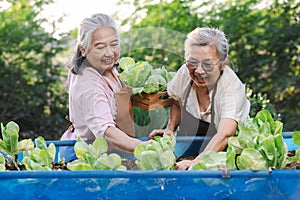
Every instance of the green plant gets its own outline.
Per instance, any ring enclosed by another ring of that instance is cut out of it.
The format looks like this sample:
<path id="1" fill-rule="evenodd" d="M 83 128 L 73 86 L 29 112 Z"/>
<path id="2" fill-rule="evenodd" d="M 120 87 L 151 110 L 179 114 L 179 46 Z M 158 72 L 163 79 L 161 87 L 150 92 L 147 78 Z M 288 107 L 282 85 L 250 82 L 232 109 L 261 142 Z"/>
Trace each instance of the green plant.
<path id="1" fill-rule="evenodd" d="M 5 171 L 6 170 L 5 163 L 5 159 L 3 155 L 4 154 L 0 154 L 0 171 Z"/>
<path id="2" fill-rule="evenodd" d="M 191 169 L 194 170 L 215 170 L 219 169 L 220 166 L 226 166 L 226 161 L 227 157 L 226 156 L 226 152 L 217 152 L 219 153 L 212 151 L 205 153 L 202 157 L 201 162 L 199 162 L 192 167 Z"/>
<path id="3" fill-rule="evenodd" d="M 18 142 L 19 134 L 19 126 L 15 122 L 11 121 L 4 126 L 1 122 L 1 128 L 3 140 L 0 138 L 0 151 L 4 154 L 0 154 L 0 170 L 6 170 L 5 164 L 7 163 L 9 169 L 16 169 L 20 170 L 21 167 L 27 170 L 49 170 L 53 169 L 56 150 L 55 145 L 52 143 L 47 147 L 45 139 L 41 136 L 35 139 L 35 146 L 31 139 L 24 139 Z M 19 164 L 18 157 L 22 152 L 22 160 Z"/>
<path id="4" fill-rule="evenodd" d="M 77 141 L 74 146 L 74 150 L 78 159 L 75 160 L 68 163 L 67 164 L 67 168 L 70 170 L 126 170 L 126 167 L 122 165 L 122 161 L 120 156 L 117 154 L 113 153 L 109 155 L 107 154 L 108 146 L 108 145 L 105 139 L 101 138 L 96 138 L 94 142 L 92 144 L 88 144 L 80 138 L 78 137 Z"/>
<path id="5" fill-rule="evenodd" d="M 56 20 L 50 20 L 43 17 L 44 6 L 51 4 L 52 0 L 26 0 L 10 0 L 6 1 L 8 8 L 2 7 L 3 0 L 1 1 L 0 24 L 0 64 L 1 68 L 0 73 L 0 122 L 7 123 L 12 120 L 17 121 L 21 129 L 19 135 L 20 139 L 32 138 L 36 138 L 38 133 L 47 139 L 58 139 L 67 122 L 63 116 L 68 112 L 67 101 L 68 101 L 66 88 L 64 85 L 67 75 L 67 71 L 61 62 L 66 56 L 62 54 L 69 39 L 63 36 L 59 39 L 54 36 L 56 24 L 60 22 Z M 53 28 L 53 32 L 47 32 L 44 27 L 48 23 Z"/>
<path id="6" fill-rule="evenodd" d="M 24 165 L 26 170 L 52 170 L 54 167 L 54 163 L 56 151 L 56 146 L 52 143 L 50 143 L 48 147 L 47 147 L 45 139 L 41 136 L 39 136 L 39 137 L 35 139 L 35 148 L 23 152 L 23 159 L 21 163 Z"/>
<path id="7" fill-rule="evenodd" d="M 292 133 L 292 138 L 295 144 L 299 146 L 300 146 L 300 131 L 296 131 Z"/>
<path id="8" fill-rule="evenodd" d="M 152 141 L 148 144 L 141 144 L 136 147 L 134 151 L 134 156 L 137 158 L 136 163 L 139 168 L 143 170 L 168 170 L 175 169 L 175 166 L 176 158 L 174 153 L 174 149 L 176 144 L 176 140 L 174 136 L 169 136 L 165 133 L 162 137 L 160 136 L 155 136 L 153 141 Z"/>
<path id="9" fill-rule="evenodd" d="M 52 142 L 47 146 L 45 139 L 41 136 L 37 137 L 34 144 L 31 139 L 25 140 L 25 139 L 18 142 L 19 134 L 19 125 L 12 121 L 4 126 L 1 122 L 1 129 L 3 140 L 0 138 L 0 171 L 6 171 L 6 164 L 10 169 L 41 170 L 52 170 L 55 166 L 54 162 L 56 153 L 56 147 Z M 67 163 L 67 168 L 70 170 L 126 170 L 125 166 L 121 165 L 121 157 L 116 154 L 107 155 L 108 144 L 103 138 L 97 138 L 92 145 L 89 145 L 81 139 L 79 137 L 74 147 L 75 152 L 78 159 L 71 162 Z M 22 153 L 22 160 L 20 164 L 18 161 L 18 154 Z M 65 165 L 64 158 L 60 162 Z"/>
<path id="10" fill-rule="evenodd" d="M 229 138 L 226 154 L 223 152 L 219 152 L 220 156 L 224 156 L 221 158 L 226 160 L 226 166 L 232 169 L 240 169 L 263 170 L 270 168 L 281 169 L 287 165 L 287 155 L 288 151 L 282 135 L 283 124 L 279 121 L 274 121 L 269 111 L 265 110 L 260 110 L 254 118 L 250 118 L 239 124 L 235 136 Z M 192 169 L 207 169 L 212 167 L 209 165 L 217 165 L 205 159 L 199 163 L 192 167 Z M 205 156 L 207 157 L 211 154 L 217 154 L 214 152 L 209 152 Z"/>
<path id="11" fill-rule="evenodd" d="M 34 148 L 34 144 L 31 139 L 26 139 L 19 141 L 18 142 L 19 134 L 19 126 L 15 122 L 11 121 L 4 126 L 1 122 L 1 130 L 3 141 L 1 138 L 0 141 L 0 152 L 4 153 L 5 154 L 5 158 L 9 164 L 10 164 L 17 169 L 20 170 L 19 166 L 18 165 L 18 154 L 27 150 L 33 149 Z"/>
<path id="12" fill-rule="evenodd" d="M 122 57 L 120 60 L 120 67 L 123 71 L 120 74 L 121 79 L 129 86 L 133 87 L 133 94 L 140 94 L 145 93 L 149 94 L 164 91 L 166 90 L 167 84 L 172 78 L 175 74 L 172 72 L 168 72 L 164 67 L 152 69 L 154 68 L 146 61 L 138 61 L 137 63 L 130 57 Z"/>
<path id="13" fill-rule="evenodd" d="M 295 153 L 295 156 L 289 157 L 287 163 L 297 162 L 298 164 L 300 161 L 300 148 L 298 148 Z M 300 131 L 296 131 L 292 133 L 292 138 L 295 144 L 299 146 L 300 146 Z"/>

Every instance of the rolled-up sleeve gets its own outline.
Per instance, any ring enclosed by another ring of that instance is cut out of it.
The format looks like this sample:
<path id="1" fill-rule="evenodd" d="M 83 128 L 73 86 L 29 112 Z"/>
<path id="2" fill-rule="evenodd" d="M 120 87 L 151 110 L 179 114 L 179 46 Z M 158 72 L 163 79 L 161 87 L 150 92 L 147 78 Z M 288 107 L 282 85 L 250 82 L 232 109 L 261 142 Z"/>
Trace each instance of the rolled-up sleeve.
<path id="1" fill-rule="evenodd" d="M 97 88 L 93 88 L 92 91 L 88 92 L 84 95 L 82 97 L 82 102 L 84 113 L 84 119 L 86 124 L 91 131 L 95 136 L 96 138 L 99 137 L 104 137 L 104 133 L 107 128 L 111 126 L 115 126 L 113 111 L 111 108 L 111 103 L 113 100 L 108 97 L 104 92 L 105 91 L 103 87 L 99 87 Z"/>

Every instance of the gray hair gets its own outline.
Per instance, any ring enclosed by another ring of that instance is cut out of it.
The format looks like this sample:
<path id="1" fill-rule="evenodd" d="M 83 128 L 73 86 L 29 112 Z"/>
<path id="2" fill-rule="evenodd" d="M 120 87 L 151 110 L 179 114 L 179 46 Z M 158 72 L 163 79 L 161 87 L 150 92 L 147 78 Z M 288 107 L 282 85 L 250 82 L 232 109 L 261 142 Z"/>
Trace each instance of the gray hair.
<path id="1" fill-rule="evenodd" d="M 89 18 L 85 18 L 80 24 L 79 31 L 78 29 L 77 43 L 75 47 L 75 50 L 71 59 L 70 64 L 72 68 L 73 69 L 71 69 L 73 73 L 78 74 L 80 67 L 82 63 L 85 58 L 83 57 L 81 53 L 80 48 L 82 48 L 86 51 L 88 49 L 91 41 L 92 35 L 96 29 L 100 27 L 109 26 L 114 29 L 117 35 L 118 39 L 120 39 L 120 36 L 117 25 L 113 19 L 108 15 L 101 13 L 97 13 L 99 14 L 94 14 L 90 17 Z"/>
<path id="2" fill-rule="evenodd" d="M 185 50 L 185 58 L 191 47 L 191 46 L 196 45 L 204 46 L 209 45 L 216 49 L 218 56 L 222 63 L 224 63 L 225 62 L 228 55 L 229 49 L 229 45 L 224 33 L 224 32 L 221 31 L 217 29 L 211 28 L 200 28 L 198 27 L 187 35 L 184 46 Z"/>

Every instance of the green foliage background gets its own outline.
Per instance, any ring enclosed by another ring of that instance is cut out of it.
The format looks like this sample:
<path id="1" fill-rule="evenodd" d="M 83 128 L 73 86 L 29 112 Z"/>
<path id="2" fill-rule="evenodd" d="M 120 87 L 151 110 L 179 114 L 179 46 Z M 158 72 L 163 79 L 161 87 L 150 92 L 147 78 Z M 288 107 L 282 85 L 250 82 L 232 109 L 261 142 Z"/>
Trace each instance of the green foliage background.
<path id="1" fill-rule="evenodd" d="M 57 60 L 57 56 L 64 51 L 63 46 L 67 41 L 55 39 L 52 35 L 41 28 L 41 23 L 47 19 L 37 18 L 44 5 L 52 1 L 31 1 L 21 0 L 19 1 L 12 1 L 12 6 L 6 10 L 0 12 L 0 18 L 0 86 L 0 121 L 4 124 L 12 120 L 19 124 L 22 138 L 35 138 L 39 135 L 43 136 L 47 139 L 58 138 L 58 134 L 62 134 L 62 129 L 66 126 L 65 121 L 63 116 L 67 113 L 67 102 L 68 98 L 64 85 L 66 71 Z"/>
<path id="2" fill-rule="evenodd" d="M 270 108 L 271 112 L 281 118 L 284 125 L 284 131 L 291 131 L 300 130 L 299 118 L 300 114 L 300 80 L 299 76 L 300 68 L 300 23 L 300 2 L 295 0 L 286 1 L 226 0 L 217 3 L 212 0 L 199 1 L 181 0 L 166 1 L 162 0 L 156 3 L 147 0 L 141 1 L 134 0 L 135 11 L 127 18 L 120 16 L 116 13 L 114 17 L 121 25 L 131 27 L 129 31 L 122 33 L 122 56 L 130 56 L 137 60 L 148 60 L 154 67 L 163 65 L 169 70 L 175 71 L 183 64 L 183 42 L 187 33 L 197 27 L 214 27 L 223 30 L 227 35 L 230 45 L 231 66 L 236 70 L 238 75 L 251 91 L 249 95 L 252 105 L 252 116 L 261 108 L 265 107 Z M 7 10 L 1 10 L 0 20 L 0 121 L 5 124 L 12 119 L 20 125 L 21 133 L 21 138 L 35 138 L 38 134 L 47 139 L 58 139 L 67 125 L 64 117 L 68 110 L 68 99 L 66 87 L 66 78 L 67 70 L 65 64 L 61 59 L 69 49 L 73 40 L 76 29 L 65 37 L 55 38 L 53 33 L 48 33 L 40 26 L 48 20 L 38 17 L 44 5 L 51 4 L 52 0 L 27 1 L 23 0 L 8 0 L 12 4 Z M 154 128 L 159 128 L 166 123 L 167 111 L 162 114 L 158 111 L 150 114 L 141 110 L 135 109 L 137 124 L 142 132 L 148 132 Z M 129 3 L 133 1 L 121 0 L 120 4 Z M 52 22 L 55 31 L 55 24 L 60 22 Z"/>

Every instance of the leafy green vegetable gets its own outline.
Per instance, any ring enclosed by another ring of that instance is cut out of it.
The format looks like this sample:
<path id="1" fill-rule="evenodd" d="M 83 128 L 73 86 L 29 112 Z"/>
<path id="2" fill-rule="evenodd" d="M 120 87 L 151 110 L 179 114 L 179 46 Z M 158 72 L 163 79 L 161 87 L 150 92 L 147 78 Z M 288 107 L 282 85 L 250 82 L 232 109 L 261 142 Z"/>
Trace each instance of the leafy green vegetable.
<path id="1" fill-rule="evenodd" d="M 56 148 L 54 144 L 52 143 L 47 147 L 45 139 L 41 136 L 40 136 L 35 139 L 35 148 L 33 149 L 28 150 L 23 153 L 23 158 L 21 163 L 24 165 L 26 170 L 52 170 L 54 166 L 54 162 L 56 153 Z"/>
<path id="2" fill-rule="evenodd" d="M 261 110 L 254 118 L 247 119 L 245 122 L 239 123 L 236 135 L 238 135 L 229 139 L 228 146 L 232 146 L 234 150 L 237 155 L 238 168 L 245 169 L 261 170 L 266 169 L 273 167 L 279 169 L 283 168 L 286 164 L 286 157 L 288 152 L 287 147 L 283 139 L 282 133 L 283 125 L 280 121 L 274 121 L 269 111 L 265 110 Z"/>
<path id="3" fill-rule="evenodd" d="M 34 145 L 31 139 L 21 140 L 23 141 L 18 142 L 19 134 L 19 128 L 18 124 L 12 121 L 10 121 L 4 126 L 1 122 L 1 129 L 3 141 L 1 138 L 0 141 L 0 151 L 7 155 L 5 156 L 9 158 L 10 158 L 14 166 L 19 170 L 17 155 L 22 152 L 34 148 Z"/>
<path id="4" fill-rule="evenodd" d="M 172 79 L 176 72 L 168 72 L 164 66 L 161 68 L 157 68 L 153 69 L 153 67 L 146 61 L 139 61 L 136 63 L 132 58 L 128 57 L 120 58 L 120 67 L 123 71 L 120 74 L 120 78 L 129 86 L 133 87 L 133 94 L 140 94 L 145 93 L 149 94 L 158 92 L 165 91 L 167 87 L 167 83 Z"/>
<path id="5" fill-rule="evenodd" d="M 217 170 L 218 168 L 218 166 L 226 166 L 226 152 L 221 152 L 219 153 L 212 151 L 205 153 L 202 157 L 201 161 L 195 165 L 190 169 L 195 170 Z"/>
<path id="6" fill-rule="evenodd" d="M 126 70 L 121 73 L 120 74 L 121 79 L 128 85 L 135 88 L 136 87 L 141 87 L 143 86 L 150 75 L 151 73 L 152 67 L 148 62 L 144 61 L 139 61 L 133 66 L 127 70 Z"/>
<path id="7" fill-rule="evenodd" d="M 160 75 L 156 75 L 158 74 L 154 75 L 150 75 L 148 79 L 147 79 L 145 83 L 143 92 L 147 93 L 148 94 L 155 93 L 159 91 L 165 91 L 167 86 L 167 83 L 165 79 Z"/>
<path id="8" fill-rule="evenodd" d="M 0 150 L 5 153 L 10 155 L 14 155 L 18 153 L 18 144 L 19 130 L 19 126 L 14 122 L 12 121 L 8 123 L 7 124 L 4 128 L 4 126 L 1 122 L 1 128 L 2 136 L 3 140 L 0 139 Z"/>
<path id="9" fill-rule="evenodd" d="M 246 119 L 245 121 L 238 124 L 238 128 L 235 135 L 228 140 L 228 145 L 225 162 L 227 167 L 231 169 L 240 169 L 263 170 L 267 169 L 270 167 L 277 169 L 281 169 L 287 165 L 287 155 L 288 151 L 282 135 L 283 124 L 279 121 L 274 121 L 269 111 L 265 110 L 260 110 L 254 118 Z M 194 169 L 216 169 L 216 165 L 220 165 L 219 161 L 211 160 L 202 158 L 200 165 L 192 168 Z M 216 158 L 218 154 L 224 155 L 224 152 L 215 153 L 209 152 L 208 156 Z"/>
<path id="10" fill-rule="evenodd" d="M 295 144 L 299 146 L 300 146 L 300 131 L 296 131 L 292 133 L 292 138 Z"/>
<path id="11" fill-rule="evenodd" d="M 226 166 L 230 169 L 235 170 L 237 169 L 236 162 L 236 153 L 233 147 L 232 146 L 228 146 L 226 154 Z"/>
<path id="12" fill-rule="evenodd" d="M 128 70 L 131 66 L 135 64 L 135 62 L 133 58 L 129 57 L 122 57 L 119 62 L 119 65 L 122 70 Z"/>
<path id="13" fill-rule="evenodd" d="M 288 158 L 288 162 L 287 163 L 295 162 L 300 163 L 300 148 L 295 151 L 295 156 L 291 157 Z M 296 131 L 292 133 L 292 138 L 295 144 L 299 146 L 300 146 L 300 131 Z"/>
<path id="14" fill-rule="evenodd" d="M 6 170 L 5 163 L 5 159 L 3 155 L 4 154 L 0 154 L 0 171 L 5 171 Z"/>
<path id="15" fill-rule="evenodd" d="M 245 169 L 258 170 L 267 169 L 268 167 L 267 162 L 263 156 L 258 150 L 251 148 L 245 148 L 240 155 L 240 156 L 237 157 L 237 165 L 239 169 Z"/>
<path id="16" fill-rule="evenodd" d="M 174 136 L 169 136 L 166 134 L 164 134 L 163 137 L 157 136 L 155 136 L 153 141 L 152 141 L 148 144 L 141 144 L 136 147 L 134 151 L 134 156 L 137 158 L 136 163 L 139 168 L 143 170 L 168 170 L 175 169 L 175 165 L 176 159 L 174 152 L 174 149 L 176 144 L 176 140 Z"/>
<path id="17" fill-rule="evenodd" d="M 88 144 L 80 138 L 78 138 L 77 141 L 74 146 L 74 150 L 78 159 L 71 162 L 67 163 L 67 168 L 70 170 L 126 170 L 126 167 L 122 165 L 121 161 L 121 157 L 118 155 L 113 153 L 109 155 L 107 154 L 108 146 L 108 145 L 105 139 L 101 138 L 96 138 L 94 142 L 92 144 Z"/>

